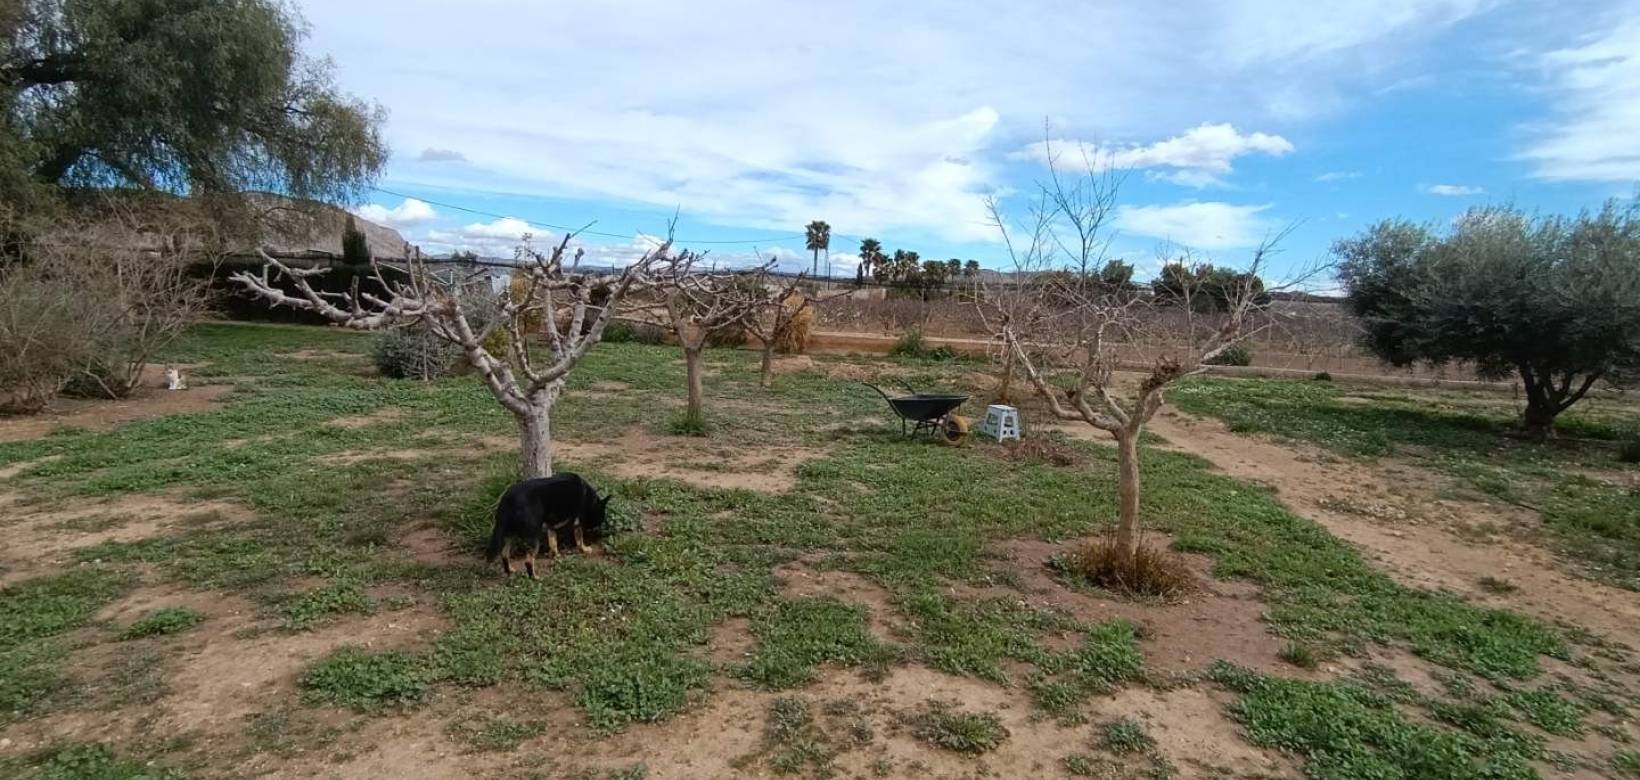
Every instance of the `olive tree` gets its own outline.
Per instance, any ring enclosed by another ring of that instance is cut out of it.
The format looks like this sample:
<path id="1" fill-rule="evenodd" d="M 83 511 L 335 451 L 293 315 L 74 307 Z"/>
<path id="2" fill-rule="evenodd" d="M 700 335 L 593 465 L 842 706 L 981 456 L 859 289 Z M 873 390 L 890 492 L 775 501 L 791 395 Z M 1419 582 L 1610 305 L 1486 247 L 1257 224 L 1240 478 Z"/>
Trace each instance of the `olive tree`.
<path id="1" fill-rule="evenodd" d="M 344 327 L 367 331 L 399 325 L 423 325 L 437 338 L 457 346 L 495 400 L 514 417 L 520 440 L 519 471 L 523 479 L 552 475 L 551 415 L 571 372 L 600 339 L 616 310 L 631 293 L 658 288 L 669 275 L 662 270 L 688 256 L 672 257 L 669 239 L 616 272 L 580 270 L 581 250 L 569 251 L 570 234 L 547 252 L 537 251 L 527 239 L 516 255 L 516 271 L 523 283 L 506 287 L 497 301 L 477 300 L 490 294 L 488 282 L 476 286 L 470 270 L 440 267 L 415 253 L 400 267 L 371 261 L 372 276 L 386 294 L 325 292 L 315 289 L 310 281 L 328 269 L 294 267 L 258 249 L 265 264 L 260 275 L 241 270 L 229 279 L 274 306 L 286 305 L 318 314 Z M 275 285 L 275 275 L 288 279 L 297 292 L 291 296 Z M 496 313 L 481 325 L 475 315 L 481 309 Z M 490 339 L 498 328 L 507 334 L 507 339 Z"/>
<path id="2" fill-rule="evenodd" d="M 1489 378 L 1518 377 L 1527 400 L 1519 422 L 1525 433 L 1538 439 L 1552 434 L 1556 416 L 1582 399 L 1598 383 L 1625 384 L 1640 371 L 1640 201 L 1624 204 L 1614 201 L 1572 217 L 1528 214 L 1509 206 L 1472 209 L 1446 229 L 1389 219 L 1333 246 L 1350 308 L 1363 321 L 1365 348 L 1393 365 L 1463 363 Z"/>

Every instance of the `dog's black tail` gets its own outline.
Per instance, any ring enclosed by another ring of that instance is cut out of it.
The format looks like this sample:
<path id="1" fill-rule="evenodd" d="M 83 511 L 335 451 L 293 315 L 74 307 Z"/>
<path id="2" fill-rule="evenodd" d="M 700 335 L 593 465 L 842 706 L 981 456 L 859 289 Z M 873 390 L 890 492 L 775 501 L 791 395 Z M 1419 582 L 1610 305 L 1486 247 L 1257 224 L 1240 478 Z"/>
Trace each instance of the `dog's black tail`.
<path id="1" fill-rule="evenodd" d="M 485 560 L 494 562 L 501 554 L 506 544 L 506 536 L 504 525 L 501 521 L 499 508 L 493 532 L 486 550 Z"/>

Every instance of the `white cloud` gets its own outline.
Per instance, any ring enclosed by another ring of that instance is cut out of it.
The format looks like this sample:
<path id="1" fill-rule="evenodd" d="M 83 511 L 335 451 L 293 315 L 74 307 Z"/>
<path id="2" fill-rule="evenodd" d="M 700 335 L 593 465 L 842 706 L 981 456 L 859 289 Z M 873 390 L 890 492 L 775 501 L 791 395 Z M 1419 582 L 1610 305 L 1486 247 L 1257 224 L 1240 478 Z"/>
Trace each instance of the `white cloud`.
<path id="1" fill-rule="evenodd" d="M 1478 195 L 1485 192 L 1484 188 L 1478 186 L 1446 184 L 1434 184 L 1423 188 L 1426 193 L 1439 196 L 1456 197 Z"/>
<path id="2" fill-rule="evenodd" d="M 505 217 L 482 223 L 473 223 L 454 228 L 430 230 L 416 242 L 423 245 L 430 251 L 439 252 L 457 251 L 474 253 L 486 257 L 511 258 L 526 235 L 531 235 L 537 245 L 552 238 L 551 231 L 535 228 L 519 218 Z"/>
<path id="3" fill-rule="evenodd" d="M 408 198 L 392 209 L 376 204 L 367 204 L 355 210 L 356 214 L 364 219 L 396 229 L 430 222 L 437 218 L 437 212 L 428 204 L 415 198 Z"/>
<path id="4" fill-rule="evenodd" d="M 1118 146 L 1097 144 L 1065 139 L 1035 142 L 1014 154 L 1016 158 L 1034 159 L 1046 163 L 1052 154 L 1062 166 L 1078 167 L 1089 164 L 1098 169 L 1132 170 L 1158 168 L 1172 169 L 1146 174 L 1152 178 L 1198 188 L 1223 184 L 1222 177 L 1232 172 L 1232 162 L 1239 157 L 1256 154 L 1280 157 L 1294 151 L 1293 145 L 1281 136 L 1259 132 L 1243 135 L 1230 124 L 1202 124 L 1177 136 L 1151 144 Z"/>
<path id="5" fill-rule="evenodd" d="M 448 149 L 427 147 L 418 155 L 417 160 L 421 162 L 466 162 L 468 158 L 460 152 Z"/>
<path id="6" fill-rule="evenodd" d="M 1329 171 L 1313 177 L 1315 182 L 1324 183 L 1334 182 L 1360 178 L 1363 174 L 1358 171 Z"/>
<path id="7" fill-rule="evenodd" d="M 1114 224 L 1119 231 L 1158 239 L 1194 248 L 1210 250 L 1246 248 L 1258 245 L 1272 231 L 1273 225 L 1261 215 L 1270 205 L 1237 205 L 1220 202 L 1189 201 L 1172 205 L 1122 206 L 1117 209 Z"/>
<path id="8" fill-rule="evenodd" d="M 1161 138 L 1213 116 L 1245 128 L 1335 110 L 1352 97 L 1416 72 L 1430 39 L 1478 8 L 1478 0 L 1386 0 L 1339 8 L 1310 0 L 1195 0 L 1162 6 L 1138 0 L 1083 5 L 1070 14 L 1054 0 L 1022 0 L 1003 12 L 980 13 L 956 0 L 891 5 L 842 3 L 805 17 L 800 39 L 767 34 L 790 26 L 795 3 L 624 1 L 617 6 L 492 0 L 475 9 L 424 0 L 297 1 L 312 27 L 311 53 L 335 57 L 342 87 L 388 107 L 387 141 L 399 152 L 387 176 L 406 186 L 447 187 L 618 204 L 625 209 L 683 213 L 727 225 L 785 230 L 822 217 L 846 234 L 927 235 L 956 241 L 991 240 L 980 197 L 1011 182 L 1005 153 L 1041 136 L 1043 115 L 1088 137 Z M 1210 157 L 1205 167 L 1155 166 L 1154 171 L 1197 185 L 1229 172 Z M 414 157 L 421 150 L 460 150 L 468 165 L 424 164 Z M 1255 153 L 1273 154 L 1278 136 L 1238 136 Z M 904 31 L 889 44 L 861 29 Z M 482 47 L 448 45 L 451 40 L 485 41 Z M 541 45 L 541 30 L 552 30 L 552 45 Z"/>
<path id="9" fill-rule="evenodd" d="M 1614 24 L 1598 24 L 1598 32 L 1577 45 L 1544 54 L 1537 64 L 1548 74 L 1556 118 L 1530 133 L 1533 139 L 1518 157 L 1533 163 L 1533 176 L 1544 179 L 1562 181 L 1628 182 L 1640 179 L 1640 19 L 1631 3 L 1627 17 Z"/>

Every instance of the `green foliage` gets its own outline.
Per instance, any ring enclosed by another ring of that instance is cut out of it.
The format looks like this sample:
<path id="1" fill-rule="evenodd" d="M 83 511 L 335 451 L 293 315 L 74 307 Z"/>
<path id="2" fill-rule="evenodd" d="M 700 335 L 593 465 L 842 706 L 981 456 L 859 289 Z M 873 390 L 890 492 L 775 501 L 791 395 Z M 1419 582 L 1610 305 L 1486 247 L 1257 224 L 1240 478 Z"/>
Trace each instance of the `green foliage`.
<path id="1" fill-rule="evenodd" d="M 1631 464 L 1640 463 L 1640 439 L 1633 439 L 1624 442 L 1620 445 L 1617 460 L 1622 463 Z"/>
<path id="2" fill-rule="evenodd" d="M 297 594 L 283 605 L 282 611 L 287 629 L 305 629 L 337 615 L 368 612 L 374 607 L 361 582 L 354 580 L 337 580 L 314 589 Z"/>
<path id="3" fill-rule="evenodd" d="M 1210 365 L 1244 367 L 1252 365 L 1252 352 L 1246 347 L 1240 344 L 1231 346 L 1205 362 Z"/>
<path id="4" fill-rule="evenodd" d="M 388 706 L 417 704 L 424 699 L 428 691 L 428 674 L 421 660 L 397 651 L 374 652 L 358 647 L 344 647 L 313 664 L 300 679 L 305 701 L 312 703 L 335 704 L 361 711 L 372 711 Z"/>
<path id="5" fill-rule="evenodd" d="M 1212 678 L 1241 696 L 1230 710 L 1254 744 L 1291 751 L 1306 758 L 1305 774 L 1319 780 L 1353 780 L 1357 778 L 1536 778 L 1529 761 L 1537 757 L 1535 746 L 1508 739 L 1489 740 L 1424 725 L 1403 717 L 1390 700 L 1354 682 L 1306 682 L 1262 675 L 1220 662 L 1213 669 Z"/>
<path id="6" fill-rule="evenodd" d="M 1391 364 L 1470 362 L 1488 376 L 1519 375 L 1527 400 L 1523 423 L 1529 431 L 1540 434 L 1598 378 L 1617 381 L 1640 370 L 1640 311 L 1629 304 L 1640 295 L 1640 199 L 1625 206 L 1611 200 L 1600 210 L 1569 217 L 1529 215 L 1511 206 L 1477 208 L 1464 215 L 1445 233 L 1404 221 L 1384 221 L 1334 246 L 1350 307 L 1366 326 L 1365 346 Z"/>
<path id="7" fill-rule="evenodd" d="M 377 335 L 373 358 L 376 366 L 383 376 L 399 379 L 412 379 L 428 381 L 452 374 L 463 362 L 463 351 L 459 346 L 436 336 L 424 325 L 411 325 L 384 329 Z"/>
<path id="8" fill-rule="evenodd" d="M 1123 754 L 1147 752 L 1155 747 L 1155 741 L 1148 732 L 1143 723 L 1131 718 L 1123 718 L 1105 723 L 1100 727 L 1101 741 L 1104 747 L 1114 753 Z"/>
<path id="9" fill-rule="evenodd" d="M 1296 667 L 1309 670 L 1317 668 L 1319 661 L 1315 652 L 1310 646 L 1302 643 L 1293 642 L 1284 646 L 1278 655 L 1282 660 Z"/>
<path id="10" fill-rule="evenodd" d="M 1503 697 L 1504 702 L 1517 711 L 1528 722 L 1549 733 L 1561 736 L 1575 737 L 1583 732 L 1582 720 L 1587 710 L 1576 702 L 1569 700 L 1550 690 L 1538 689 L 1514 691 Z"/>
<path id="11" fill-rule="evenodd" d="M 768 762 L 776 774 L 796 774 L 810 767 L 822 776 L 829 774 L 836 753 L 817 724 L 807 700 L 782 697 L 771 702 L 764 730 L 765 749 L 769 751 Z"/>
<path id="12" fill-rule="evenodd" d="M 754 618 L 751 631 L 760 640 L 753 657 L 739 672 L 741 677 L 760 686 L 773 689 L 789 688 L 813 680 L 817 664 L 832 662 L 848 666 L 862 665 L 880 667 L 894 659 L 895 652 L 872 638 L 867 630 L 865 608 L 827 598 L 782 600 L 773 609 Z"/>
<path id="13" fill-rule="evenodd" d="M 1065 720 L 1074 720 L 1082 702 L 1090 695 L 1112 692 L 1120 684 L 1141 679 L 1144 671 L 1143 658 L 1139 651 L 1134 626 L 1127 621 L 1114 620 L 1089 627 L 1085 633 L 1082 646 L 1055 657 L 1043 665 L 1045 674 L 1030 683 L 1033 697 L 1044 710 Z"/>
<path id="14" fill-rule="evenodd" d="M 899 357 L 907 357 L 933 361 L 948 361 L 957 357 L 956 353 L 949 345 L 928 346 L 921 331 L 914 328 L 909 330 L 904 334 L 890 347 L 889 355 Z"/>
<path id="15" fill-rule="evenodd" d="M 1009 732 L 995 713 L 954 711 L 947 704 L 932 704 L 913 719 L 915 736 L 930 744 L 943 749 L 976 755 L 988 752 L 996 748 L 1010 736 Z"/>
<path id="16" fill-rule="evenodd" d="M 184 776 L 180 770 L 151 766 L 143 762 L 119 757 L 105 744 L 77 744 L 53 749 L 37 760 L 34 773 L 26 776 L 29 780 L 178 780 Z"/>
<path id="17" fill-rule="evenodd" d="M 54 636 L 84 624 L 96 612 L 126 590 L 130 583 L 129 577 L 107 568 L 94 568 L 88 571 L 75 571 L 53 576 L 31 579 L 0 589 L 0 651 L 6 651 L 33 640 Z"/>
<path id="18" fill-rule="evenodd" d="M 1333 381 L 1333 376 L 1328 372 L 1322 371 L 1312 375 L 1312 381 L 1321 382 L 1329 382 Z"/>
<path id="19" fill-rule="evenodd" d="M 1225 313 L 1242 301 L 1248 301 L 1250 305 L 1260 307 L 1267 306 L 1271 298 L 1265 291 L 1263 280 L 1255 275 L 1207 263 L 1188 265 L 1182 262 L 1172 262 L 1164 265 L 1151 286 L 1157 302 L 1176 305 L 1188 304 L 1193 311 L 1200 313 Z"/>
<path id="20" fill-rule="evenodd" d="M 1613 755 L 1610 762 L 1612 767 L 1621 777 L 1632 778 L 1640 778 L 1640 750 L 1621 750 Z"/>
<path id="21" fill-rule="evenodd" d="M 160 0 L 74 2 L 67 13 L 56 0 L 24 0 L 29 28 L 15 35 L 0 64 L 6 71 L 0 103 L 9 106 L 2 132 L 19 141 L 0 162 L 26 169 L 29 178 L 44 185 L 150 187 L 196 194 L 262 190 L 333 202 L 352 200 L 371 184 L 388 155 L 379 132 L 383 111 L 336 91 L 327 63 L 303 57 L 299 49 L 304 35 L 300 20 L 285 4 L 264 0 L 228 3 Z M 24 178 L 9 168 L 0 181 L 10 185 Z"/>
<path id="22" fill-rule="evenodd" d="M 474 715 L 453 721 L 446 728 L 446 733 L 468 746 L 471 750 L 485 752 L 508 752 L 516 749 L 520 744 L 545 732 L 546 724 L 536 721 L 522 722 L 503 717 L 484 715 Z"/>
<path id="23" fill-rule="evenodd" d="M 660 327 L 649 324 L 632 323 L 624 320 L 615 320 L 606 325 L 601 338 L 602 343 L 633 343 L 651 345 L 665 344 L 665 333 Z"/>
<path id="24" fill-rule="evenodd" d="M 166 607 L 151 612 L 136 620 L 121 633 L 121 638 L 127 640 L 179 633 L 193 627 L 204 620 L 204 615 L 194 610 L 184 607 Z"/>

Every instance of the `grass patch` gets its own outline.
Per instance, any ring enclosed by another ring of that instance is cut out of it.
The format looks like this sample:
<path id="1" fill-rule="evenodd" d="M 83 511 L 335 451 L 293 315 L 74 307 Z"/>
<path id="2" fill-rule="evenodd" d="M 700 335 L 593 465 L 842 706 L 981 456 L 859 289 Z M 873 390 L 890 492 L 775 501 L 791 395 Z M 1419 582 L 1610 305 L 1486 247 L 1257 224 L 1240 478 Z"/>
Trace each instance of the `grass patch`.
<path id="1" fill-rule="evenodd" d="M 895 650 L 873 639 L 868 632 L 866 608 L 827 598 L 783 600 L 753 620 L 751 631 L 760 640 L 753 657 L 739 672 L 741 677 L 762 687 L 779 690 L 814 680 L 815 666 L 827 662 L 881 669 L 897 657 Z"/>
<path id="2" fill-rule="evenodd" d="M 1277 654 L 1280 659 L 1296 667 L 1307 670 L 1312 670 L 1318 667 L 1319 659 L 1316 651 L 1305 643 L 1292 642 L 1285 645 Z"/>
<path id="3" fill-rule="evenodd" d="M 308 669 L 301 679 L 304 701 L 316 704 L 334 704 L 360 711 L 373 711 L 390 706 L 414 705 L 424 700 L 428 692 L 427 673 L 419 659 L 398 651 L 373 652 L 357 647 L 344 647 L 320 660 Z"/>
<path id="4" fill-rule="evenodd" d="M 0 652 L 30 641 L 53 636 L 83 625 L 97 611 L 130 588 L 131 579 L 120 571 L 98 566 L 87 571 L 79 571 L 28 580 L 0 589 Z"/>
<path id="5" fill-rule="evenodd" d="M 1527 722 L 1549 733 L 1561 736 L 1575 737 L 1583 733 L 1583 719 L 1587 712 L 1583 706 L 1548 690 L 1538 689 L 1511 692 L 1503 697 L 1503 701 L 1518 713 Z"/>
<path id="6" fill-rule="evenodd" d="M 342 580 L 328 583 L 318 588 L 300 593 L 289 599 L 282 609 L 286 627 L 297 630 L 308 628 L 338 615 L 346 614 L 369 613 L 374 605 L 366 593 L 362 583 L 352 580 Z"/>
<path id="7" fill-rule="evenodd" d="M 157 766 L 120 756 L 105 744 L 76 744 L 56 748 L 28 757 L 26 765 L 19 762 L 19 766 L 33 766 L 33 773 L 14 775 L 32 780 L 178 780 L 185 775 L 179 770 Z M 9 762 L 0 760 L 0 769 L 4 769 Z"/>
<path id="8" fill-rule="evenodd" d="M 1427 777 L 1454 778 L 1536 778 L 1529 762 L 1539 756 L 1531 744 L 1509 739 L 1484 739 L 1467 733 L 1443 730 L 1411 720 L 1399 712 L 1392 700 L 1356 682 L 1308 682 L 1265 676 L 1220 662 L 1211 672 L 1211 678 L 1240 695 L 1230 710 L 1255 745 L 1291 751 L 1304 757 L 1306 775 L 1320 779 Z"/>
<path id="9" fill-rule="evenodd" d="M 666 432 L 673 435 L 682 436 L 704 437 L 710 435 L 713 427 L 703 414 L 691 414 L 686 412 L 675 416 L 669 420 L 666 426 Z"/>
<path id="10" fill-rule="evenodd" d="M 519 721 L 504 717 L 484 715 L 477 715 L 452 721 L 446 728 L 446 733 L 474 752 L 510 752 L 526 741 L 545 733 L 546 724 L 536 721 Z"/>
<path id="11" fill-rule="evenodd" d="M 954 710 L 947 704 L 933 702 L 912 718 L 914 736 L 936 747 L 957 752 L 977 755 L 992 751 L 1002 744 L 1011 735 L 998 716 L 991 712 L 967 712 Z"/>
<path id="12" fill-rule="evenodd" d="M 185 607 L 165 607 L 146 614 L 129 625 L 120 635 L 122 639 L 128 640 L 179 633 L 195 626 L 205 619 L 201 613 Z"/>
<path id="13" fill-rule="evenodd" d="M 1081 647 L 1056 656 L 1044 666 L 1045 672 L 1029 684 L 1034 700 L 1045 711 L 1067 721 L 1074 721 L 1082 704 L 1090 695 L 1113 692 L 1120 684 L 1141 679 L 1144 671 L 1143 659 L 1138 649 L 1135 627 L 1126 621 L 1117 620 L 1095 625 L 1085 631 Z"/>
<path id="14" fill-rule="evenodd" d="M 1156 743 L 1142 723 L 1129 717 L 1104 723 L 1100 728 L 1101 746 L 1114 753 L 1123 754 L 1145 753 L 1153 749 Z"/>

